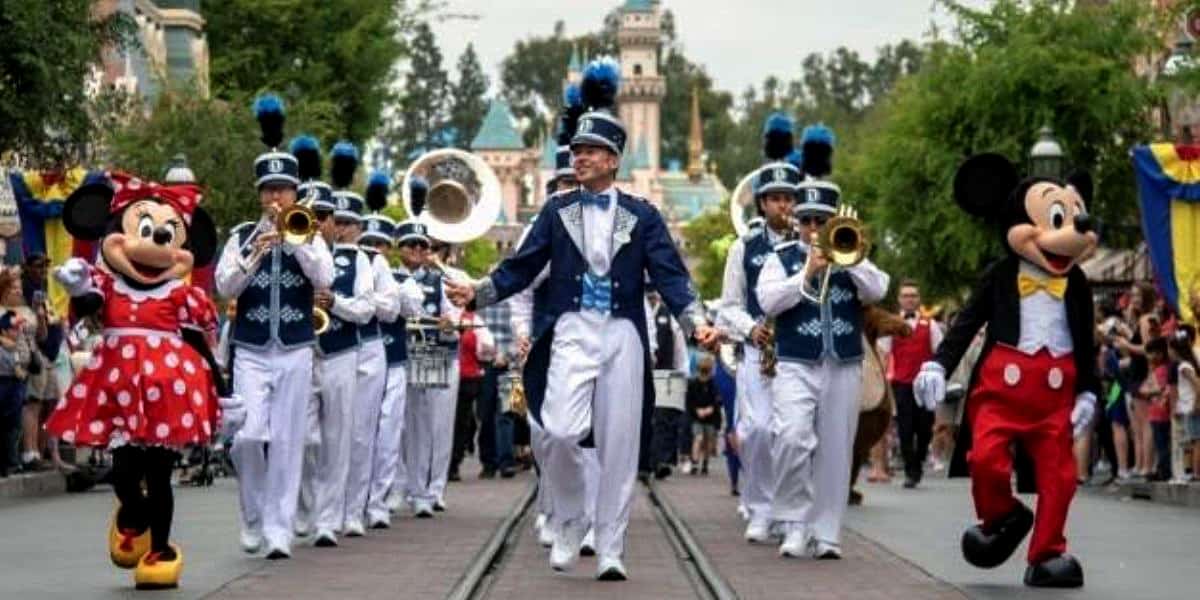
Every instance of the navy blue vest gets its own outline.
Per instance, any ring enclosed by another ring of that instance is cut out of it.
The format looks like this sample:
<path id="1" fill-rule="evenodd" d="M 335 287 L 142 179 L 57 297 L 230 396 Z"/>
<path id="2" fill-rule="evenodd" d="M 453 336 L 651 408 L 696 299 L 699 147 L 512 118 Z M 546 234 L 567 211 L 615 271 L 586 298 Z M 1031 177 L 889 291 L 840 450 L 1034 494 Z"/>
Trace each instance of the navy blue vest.
<path id="1" fill-rule="evenodd" d="M 377 316 L 372 316 L 371 320 L 363 325 L 359 326 L 359 337 L 360 341 L 371 341 L 379 338 L 381 334 L 380 324 Z M 375 257 L 379 254 L 377 250 L 366 248 L 359 248 L 368 257 L 368 262 L 372 267 L 372 280 L 374 280 L 374 270 L 373 268 Z"/>
<path id="2" fill-rule="evenodd" d="M 442 285 L 443 275 L 441 271 L 425 269 L 417 280 L 424 294 L 424 310 L 427 316 L 435 318 L 441 318 L 441 301 L 443 296 Z M 457 335 L 439 335 L 439 345 L 452 349 L 457 349 L 458 345 Z"/>
<path id="3" fill-rule="evenodd" d="M 344 320 L 331 313 L 329 329 L 318 338 L 319 346 L 324 356 L 329 357 L 355 348 L 359 342 L 358 324 Z M 350 247 L 335 247 L 333 252 L 334 276 L 331 290 L 334 294 L 349 298 L 354 297 L 354 285 L 357 274 L 357 263 L 358 249 Z"/>
<path id="4" fill-rule="evenodd" d="M 827 302 L 820 306 L 805 300 L 776 317 L 776 351 L 780 360 L 816 362 L 828 355 L 837 360 L 848 361 L 861 359 L 863 355 L 862 338 L 862 305 L 858 298 L 857 288 L 847 271 L 837 270 L 830 276 L 830 288 Z M 778 246 L 776 251 L 789 276 L 802 271 L 807 253 L 795 242 Z M 811 289 L 818 289 L 820 278 L 815 278 L 810 284 Z"/>
<path id="5" fill-rule="evenodd" d="M 406 327 L 407 321 L 405 317 L 401 316 L 391 323 L 385 322 L 380 324 L 385 345 L 386 359 L 388 366 L 394 366 L 405 363 L 407 359 L 407 331 Z M 392 274 L 398 284 L 403 284 L 409 277 L 408 273 L 395 269 Z"/>
<path id="6" fill-rule="evenodd" d="M 766 260 L 773 253 L 773 246 L 769 241 L 765 228 L 754 228 L 743 239 L 744 246 L 743 265 L 746 281 L 746 308 L 750 316 L 757 320 L 763 317 L 764 313 L 758 301 L 755 291 L 762 267 Z"/>
<path id="7" fill-rule="evenodd" d="M 311 345 L 315 338 L 313 322 L 314 289 L 288 244 L 279 244 L 262 258 L 247 286 L 238 297 L 233 339 L 236 345 L 260 349 L 276 344 L 285 349 L 289 349 Z M 242 227 L 237 232 L 238 243 L 243 246 L 254 228 Z"/>

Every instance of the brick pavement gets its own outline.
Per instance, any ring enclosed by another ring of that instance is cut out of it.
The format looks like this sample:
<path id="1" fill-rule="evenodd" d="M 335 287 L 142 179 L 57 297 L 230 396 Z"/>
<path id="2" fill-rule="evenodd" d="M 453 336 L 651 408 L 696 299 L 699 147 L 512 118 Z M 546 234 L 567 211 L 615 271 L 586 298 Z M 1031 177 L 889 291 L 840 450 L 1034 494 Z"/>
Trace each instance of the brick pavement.
<path id="1" fill-rule="evenodd" d="M 566 574 L 554 573 L 548 565 L 548 551 L 540 547 L 533 532 L 530 518 L 522 522 L 519 541 L 510 549 L 489 591 L 489 597 L 501 599 L 558 598 L 608 600 L 652 599 L 664 600 L 696 598 L 696 593 L 681 569 L 678 559 L 663 531 L 655 519 L 645 489 L 640 485 L 636 488 L 626 546 L 626 565 L 631 579 L 624 582 L 600 582 L 595 580 L 596 558 L 582 557 L 573 572 Z"/>
<path id="2" fill-rule="evenodd" d="M 463 468 L 464 481 L 450 483 L 447 493 L 448 511 L 428 520 L 415 519 L 407 509 L 400 517 L 394 516 L 391 530 L 370 531 L 362 538 L 339 538 L 340 548 L 320 549 L 303 544 L 295 546 L 292 560 L 266 561 L 261 558 L 246 558 L 262 564 L 256 570 L 230 582 L 207 597 L 217 599 L 248 599 L 341 598 L 394 600 L 398 598 L 441 598 L 451 589 L 471 561 L 532 480 L 531 473 L 523 473 L 510 480 L 499 479 L 483 481 L 476 478 L 477 465 L 469 461 Z"/>
<path id="3" fill-rule="evenodd" d="M 843 531 L 843 559 L 839 561 L 819 561 L 808 559 L 785 559 L 778 557 L 776 545 L 750 545 L 743 540 L 744 522 L 736 515 L 736 498 L 730 496 L 723 468 L 718 467 L 708 477 L 677 474 L 658 484 L 659 491 L 667 497 L 687 524 L 718 570 L 743 599 L 769 598 L 883 600 L 904 599 L 959 599 L 967 597 L 953 587 L 932 577 L 924 571 L 859 534 L 848 530 Z"/>

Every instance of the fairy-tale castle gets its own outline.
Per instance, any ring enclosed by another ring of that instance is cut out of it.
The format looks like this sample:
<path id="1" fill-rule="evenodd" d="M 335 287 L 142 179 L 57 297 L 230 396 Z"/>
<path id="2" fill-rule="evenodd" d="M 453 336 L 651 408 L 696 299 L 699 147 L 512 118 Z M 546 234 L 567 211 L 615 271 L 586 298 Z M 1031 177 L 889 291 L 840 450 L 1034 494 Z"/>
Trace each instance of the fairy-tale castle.
<path id="1" fill-rule="evenodd" d="M 626 0 L 620 9 L 621 23 L 617 34 L 622 78 L 618 102 L 619 116 L 627 128 L 629 141 L 618 172 L 617 186 L 652 201 L 663 213 L 679 241 L 679 226 L 708 209 L 718 207 L 727 192 L 705 161 L 698 101 L 693 92 L 687 157 L 663 157 L 661 153 L 661 105 L 667 93 L 666 80 L 659 71 L 662 15 L 658 0 Z M 501 223 L 488 234 L 505 251 L 510 250 L 525 223 L 539 211 L 545 199 L 545 182 L 551 178 L 554 167 L 555 140 L 550 136 L 540 148 L 525 148 L 511 111 L 504 101 L 496 99 L 491 101 L 488 112 L 470 148 L 495 170 L 501 181 L 503 196 Z M 579 82 L 586 60 L 576 49 L 571 56 L 564 85 Z"/>

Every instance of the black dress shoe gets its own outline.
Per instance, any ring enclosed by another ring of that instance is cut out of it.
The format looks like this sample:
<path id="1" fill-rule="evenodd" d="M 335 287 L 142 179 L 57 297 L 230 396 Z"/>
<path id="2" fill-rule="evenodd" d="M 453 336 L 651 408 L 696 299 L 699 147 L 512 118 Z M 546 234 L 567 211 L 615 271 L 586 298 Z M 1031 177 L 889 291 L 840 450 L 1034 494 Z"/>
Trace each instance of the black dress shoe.
<path id="1" fill-rule="evenodd" d="M 910 476 L 906 476 L 905 480 L 903 483 L 903 489 L 912 489 L 916 488 L 918 484 L 918 480 Z"/>
<path id="2" fill-rule="evenodd" d="M 494 479 L 497 473 L 495 469 L 486 468 L 481 471 L 480 476 L 479 474 L 480 479 Z"/>
<path id="3" fill-rule="evenodd" d="M 981 525 L 972 526 L 965 531 L 962 537 L 961 546 L 964 558 L 968 563 L 980 568 L 993 568 L 1005 562 L 1017 548 L 1033 526 L 1034 514 L 1022 504 L 1018 503 L 1015 509 L 986 529 Z"/>
<path id="4" fill-rule="evenodd" d="M 460 473 L 456 470 L 451 470 L 448 474 L 448 481 L 456 482 L 461 481 Z"/>
<path id="5" fill-rule="evenodd" d="M 1075 588 L 1082 587 L 1084 583 L 1083 573 L 1080 563 L 1071 555 L 1064 554 L 1043 561 L 1035 565 L 1028 566 L 1024 576 L 1025 585 L 1033 587 L 1058 588 Z"/>
<path id="6" fill-rule="evenodd" d="M 516 476 L 516 470 L 511 467 L 507 467 L 500 470 L 500 476 L 505 479 L 510 479 Z"/>
<path id="7" fill-rule="evenodd" d="M 670 465 L 664 464 L 656 468 L 655 475 L 656 479 L 662 480 L 668 477 L 672 474 L 672 470 Z"/>
<path id="8" fill-rule="evenodd" d="M 852 506 L 857 506 L 861 505 L 863 501 L 863 497 L 862 493 L 854 489 L 849 490 L 848 504 Z"/>

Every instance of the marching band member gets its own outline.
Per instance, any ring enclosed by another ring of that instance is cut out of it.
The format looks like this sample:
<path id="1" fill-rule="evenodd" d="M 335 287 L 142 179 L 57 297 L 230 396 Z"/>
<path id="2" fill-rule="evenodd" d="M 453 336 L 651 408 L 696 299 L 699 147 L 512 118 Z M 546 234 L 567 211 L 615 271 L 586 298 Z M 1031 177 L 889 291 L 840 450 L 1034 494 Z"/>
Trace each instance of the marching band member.
<path id="1" fill-rule="evenodd" d="M 829 279 L 829 293 L 820 305 L 803 292 L 830 265 L 823 248 L 812 248 L 808 243 L 834 212 L 839 192 L 832 183 L 810 179 L 800 184 L 798 211 L 801 239 L 777 245 L 764 264 L 756 286 L 758 301 L 765 314 L 776 319 L 775 350 L 778 359 L 777 372 L 772 384 L 775 429 L 772 448 L 775 483 L 770 518 L 780 523 L 784 538 L 779 550 L 783 557 L 798 557 L 808 553 L 823 559 L 840 559 L 840 528 L 848 494 L 851 457 L 859 406 L 863 352 L 862 341 L 862 306 L 881 300 L 888 287 L 889 276 L 866 259 L 848 269 L 834 268 Z"/>
<path id="2" fill-rule="evenodd" d="M 415 515 L 419 518 L 431 518 L 434 512 L 445 509 L 444 492 L 449 471 L 458 372 L 457 353 L 457 332 L 443 332 L 438 337 L 438 342 L 450 352 L 448 380 L 451 384 L 444 388 L 429 388 L 410 386 L 406 420 L 405 455 L 409 486 L 408 491 Z M 412 253 L 424 262 L 409 266 L 412 276 L 423 291 L 424 315 L 438 319 L 444 327 L 457 322 L 462 310 L 450 302 L 445 291 L 448 278 L 437 266 L 438 262 L 429 249 L 433 241 L 428 235 L 428 231 L 422 226 L 420 237 L 426 241 L 426 248 Z"/>
<path id="3" fill-rule="evenodd" d="M 391 182 L 387 175 L 377 172 L 371 176 L 366 191 L 366 202 L 375 213 L 366 217 L 364 230 L 358 244 L 374 255 L 372 262 L 376 290 L 386 290 L 374 296 L 385 350 L 386 369 L 370 474 L 370 485 L 366 508 L 367 525 L 374 529 L 390 528 L 390 514 L 387 504 L 387 496 L 392 486 L 400 458 L 406 400 L 407 318 L 421 315 L 424 295 L 414 280 L 405 273 L 392 270 L 385 256 L 392 250 L 397 227 L 393 220 L 377 212 L 386 205 Z"/>
<path id="4" fill-rule="evenodd" d="M 550 198 L 517 254 L 501 263 L 493 273 L 475 284 L 447 280 L 448 294 L 461 306 L 473 300 L 481 307 L 500 301 L 528 287 L 548 264 L 550 271 L 545 316 L 552 324 L 533 346 L 523 375 L 532 418 L 540 421 L 548 439 L 542 463 L 553 490 L 554 518 L 558 531 L 549 562 L 557 571 L 572 569 L 588 527 L 584 452 L 579 443 L 593 437 L 602 468 L 595 519 L 599 580 L 622 580 L 627 577 L 622 557 L 638 463 L 640 432 L 653 408 L 644 305 L 644 283 L 647 270 L 686 331 L 707 345 L 716 340 L 716 331 L 707 324 L 684 265 L 659 213 L 648 202 L 615 189 L 613 184 L 626 137 L 625 128 L 611 112 L 619 81 L 618 67 L 613 59 L 602 59 L 587 66 L 581 88 L 584 102 L 594 110 L 582 116 L 572 143 L 575 172 L 583 187 Z"/>
<path id="5" fill-rule="evenodd" d="M 760 361 L 762 349 L 770 343 L 770 332 L 755 291 L 762 267 L 776 245 L 783 242 L 791 227 L 791 215 L 796 199 L 796 186 L 802 178 L 801 170 L 781 160 L 793 149 L 793 119 L 776 112 L 767 120 L 764 130 L 764 154 L 771 161 L 754 176 L 753 187 L 756 209 L 765 222 L 765 226 L 754 227 L 730 246 L 726 261 L 718 323 L 745 341 L 742 360 L 736 375 L 738 401 L 736 427 L 743 472 L 741 501 L 749 516 L 744 539 L 753 543 L 766 543 L 769 539 L 771 501 L 774 484 L 772 464 L 771 431 L 772 405 L 771 382 L 762 372 Z"/>
<path id="6" fill-rule="evenodd" d="M 216 285 L 220 295 L 238 299 L 234 330 L 234 393 L 241 398 L 247 412 L 246 423 L 236 435 L 230 452 L 238 470 L 242 524 L 241 545 L 246 552 L 256 552 L 266 543 L 268 559 L 290 558 L 293 521 L 298 499 L 307 407 L 311 393 L 314 290 L 329 287 L 333 277 L 332 257 L 323 240 L 317 237 L 303 244 L 282 243 L 281 233 L 275 229 L 276 215 L 296 203 L 298 164 L 293 155 L 275 149 L 283 141 L 283 104 L 272 95 L 256 101 L 256 112 L 263 134 L 262 140 L 271 150 L 255 159 L 255 171 L 263 215 L 254 229 L 248 228 L 227 242 L 216 268 Z"/>
<path id="7" fill-rule="evenodd" d="M 347 536 L 355 537 L 363 535 L 366 510 L 370 489 L 375 441 L 378 434 L 387 367 L 386 352 L 379 323 L 380 313 L 393 318 L 399 299 L 399 288 L 390 275 L 390 269 L 385 258 L 372 247 L 362 245 L 364 199 L 355 193 L 347 191 L 346 195 L 357 218 L 346 223 L 345 242 L 355 244 L 359 253 L 366 258 L 366 277 L 370 309 L 367 321 L 358 326 L 358 360 L 355 370 L 356 381 L 353 405 L 350 463 L 346 485 L 345 511 L 343 529 Z M 385 205 L 390 180 L 379 172 L 369 178 L 368 192 L 375 202 L 373 209 L 377 211 Z"/>

